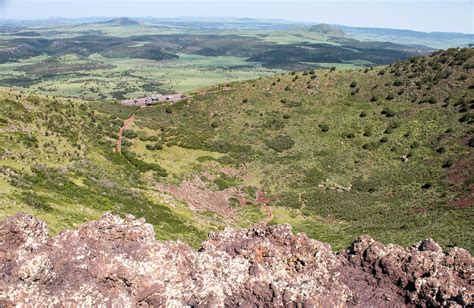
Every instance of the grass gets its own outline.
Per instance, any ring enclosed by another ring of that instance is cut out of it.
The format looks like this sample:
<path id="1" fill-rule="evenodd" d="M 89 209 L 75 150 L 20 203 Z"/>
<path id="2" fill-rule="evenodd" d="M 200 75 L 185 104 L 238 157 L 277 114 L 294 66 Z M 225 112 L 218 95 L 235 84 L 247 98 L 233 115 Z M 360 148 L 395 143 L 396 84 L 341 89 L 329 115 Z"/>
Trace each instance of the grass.
<path id="1" fill-rule="evenodd" d="M 351 224 L 346 222 L 340 221 L 336 222 L 318 217 L 305 216 L 298 210 L 279 207 L 275 207 L 273 210 L 274 218 L 271 222 L 271 224 L 282 224 L 286 223 L 292 225 L 295 233 L 303 232 L 312 238 L 323 242 L 327 242 L 331 243 L 334 250 L 340 250 L 346 248 L 354 240 L 353 233 L 349 231 Z"/>
<path id="2" fill-rule="evenodd" d="M 12 214 L 16 209 L 42 217 L 56 230 L 96 218 L 105 210 L 120 214 L 131 213 L 154 224 L 159 239 L 182 239 L 195 245 L 210 232 L 229 226 L 246 227 L 265 219 L 266 213 L 255 199 L 257 189 L 263 190 L 274 213 L 273 223 L 291 223 L 295 231 L 304 232 L 317 239 L 330 242 L 335 249 L 340 249 L 361 234 L 368 234 L 381 241 L 407 245 L 430 236 L 444 246 L 459 245 L 472 251 L 472 206 L 460 207 L 452 203 L 469 198 L 472 173 L 458 164 L 472 161 L 472 148 L 468 144 L 473 122 L 468 120 L 473 97 L 468 88 L 474 80 L 466 64 L 474 61 L 470 50 L 450 51 L 385 67 L 383 76 L 379 68 L 370 70 L 320 70 L 278 74 L 265 78 L 210 86 L 194 92 L 193 97 L 175 104 L 142 108 L 128 107 L 105 101 L 97 102 L 24 94 L 11 90 L 1 90 L 0 127 L 5 133 L 0 136 L 0 159 L 2 217 Z M 200 176 L 209 189 L 240 189 L 251 205 L 240 207 L 234 202 L 235 216 L 225 217 L 209 212 L 193 212 L 171 195 L 158 192 L 155 188 L 157 182 L 179 185 L 182 180 Z M 127 133 L 123 147 L 133 158 L 113 153 L 118 131 L 125 119 L 135 113 L 134 133 Z M 153 163 L 165 168 L 168 175 L 156 176 Z M 209 65 L 207 58 L 191 57 L 187 61 Z M 218 65 L 225 66 L 238 63 L 238 59 L 225 58 Z M 158 143 L 163 147 L 150 150 L 145 146 Z M 168 61 L 180 63 L 187 68 L 186 59 Z M 452 176 L 461 169 L 462 180 Z M 386 100 L 387 93 L 394 93 L 392 100 Z M 452 162 L 450 167 L 445 166 L 447 159 Z"/>
<path id="3" fill-rule="evenodd" d="M 457 120 L 461 117 L 457 106 L 442 107 L 442 103 L 449 95 L 454 102 L 464 95 L 466 102 L 473 98 L 465 89 L 470 81 L 456 81 L 463 70 L 458 65 L 452 77 L 431 85 L 430 95 L 438 96 L 437 104 L 413 103 L 412 95 L 416 95 L 421 103 L 427 89 L 406 88 L 405 93 L 395 95 L 393 100 L 384 100 L 383 93 L 397 92 L 399 86 L 394 85 L 397 78 L 409 79 L 407 73 L 401 76 L 395 75 L 403 63 L 388 68 L 394 72 L 381 77 L 376 70 L 364 72 L 355 70 L 330 72 L 323 70 L 317 71 L 315 80 L 307 73 L 285 74 L 255 81 L 218 86 L 199 92 L 191 102 L 175 108 L 171 114 L 165 112 L 164 107 L 157 107 L 138 113 L 140 125 L 153 128 L 152 119 L 165 128 L 163 140 L 172 140 L 181 146 L 207 150 L 218 149 L 229 158 L 219 162 L 243 168 L 242 179 L 252 179 L 254 174 L 244 174 L 250 170 L 262 170 L 264 177 L 255 183 L 283 202 L 275 203 L 283 208 L 294 208 L 310 220 L 295 223 L 295 230 L 310 230 L 310 226 L 315 226 L 317 232 L 309 232 L 317 238 L 318 234 L 340 248 L 360 234 L 367 233 L 383 241 L 408 245 L 422 237 L 431 237 L 446 246 L 462 242 L 462 246 L 473 249 L 465 234 L 473 234 L 469 229 L 472 207 L 458 209 L 449 204 L 457 198 L 462 198 L 463 190 L 452 190 L 443 165 L 448 157 L 465 157 L 472 150 L 460 140 L 469 135 L 470 126 Z M 442 146 L 451 150 L 440 156 L 435 150 Z M 292 143 L 279 142 L 282 136 L 291 137 Z M 285 203 L 286 197 L 294 194 L 301 196 Z M 383 98 L 375 102 L 369 100 L 374 95 Z M 217 119 L 221 124 L 215 128 L 211 124 Z M 431 183 L 432 188 L 424 189 L 426 183 Z M 449 234 L 435 229 L 452 230 Z M 451 225 L 459 226 L 457 231 L 451 229 Z M 388 108 L 394 113 L 381 113 Z M 350 94 L 355 87 L 358 91 Z M 349 87 L 356 80 L 355 86 Z"/>
<path id="4" fill-rule="evenodd" d="M 58 96 L 72 96 L 90 99 L 110 99 L 116 97 L 115 93 L 126 88 L 126 97 L 140 97 L 159 92 L 176 92 L 183 93 L 203 87 L 230 81 L 253 79 L 273 74 L 278 71 L 264 68 L 257 63 L 246 62 L 244 58 L 220 56 L 216 57 L 209 57 L 185 54 L 179 54 L 179 59 L 166 61 L 141 60 L 124 58 L 105 58 L 95 53 L 86 59 L 81 59 L 73 54 L 68 54 L 56 59 L 65 67 L 76 67 L 90 63 L 102 63 L 114 68 L 87 70 L 45 77 L 28 89 L 41 93 Z M 20 70 L 29 67 L 36 70 L 44 69 L 45 65 L 41 63 L 48 57 L 41 56 L 23 60 L 19 63 L 0 65 L 0 79 L 25 76 Z M 146 85 L 152 84 L 154 90 L 150 91 Z"/>
<path id="5" fill-rule="evenodd" d="M 158 163 L 170 173 L 179 177 L 184 175 L 194 170 L 199 163 L 198 158 L 203 157 L 210 157 L 216 160 L 224 155 L 219 153 L 201 150 L 186 149 L 176 146 L 169 147 L 165 145 L 162 150 L 150 151 L 145 148 L 146 143 L 139 140 L 133 141 L 133 142 L 131 149 L 134 153 L 137 153 L 140 158 L 149 163 Z"/>
<path id="6" fill-rule="evenodd" d="M 256 79 L 289 70 L 319 67 L 335 67 L 345 69 L 388 63 L 427 50 L 421 47 L 405 46 L 394 46 L 384 43 L 362 42 L 347 39 L 335 38 L 319 33 L 309 31 L 303 27 L 277 30 L 269 25 L 267 29 L 248 26 L 226 28 L 216 24 L 214 30 L 197 22 L 175 24 L 162 21 L 158 24 L 118 24 L 96 23 L 59 26 L 52 28 L 39 25 L 30 29 L 39 36 L 22 37 L 13 32 L 0 36 L 3 48 L 13 48 L 14 52 L 0 53 L 0 85 L 14 87 L 19 90 L 26 89 L 47 95 L 75 97 L 90 100 L 105 100 L 141 97 L 160 92 L 188 92 L 220 83 Z"/>

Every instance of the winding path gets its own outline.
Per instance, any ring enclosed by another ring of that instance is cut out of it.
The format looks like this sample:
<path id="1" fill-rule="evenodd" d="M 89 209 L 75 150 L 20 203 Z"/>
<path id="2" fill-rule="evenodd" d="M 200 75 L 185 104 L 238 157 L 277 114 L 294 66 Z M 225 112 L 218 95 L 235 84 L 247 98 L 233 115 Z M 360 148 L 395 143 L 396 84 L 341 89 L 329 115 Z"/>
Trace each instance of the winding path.
<path id="1" fill-rule="evenodd" d="M 121 153 L 122 147 L 123 132 L 129 128 L 134 122 L 134 116 L 135 116 L 134 114 L 124 121 L 124 125 L 120 128 L 117 142 L 116 147 L 116 153 Z"/>
<path id="2" fill-rule="evenodd" d="M 262 224 L 263 223 L 266 225 L 271 222 L 274 218 L 273 211 L 270 206 L 266 205 L 263 205 L 263 209 L 266 211 L 267 215 L 267 217 L 266 218 L 262 220 Z"/>
<path id="3" fill-rule="evenodd" d="M 276 200 L 273 198 L 267 198 L 265 195 L 265 191 L 261 189 L 257 189 L 259 190 L 256 193 L 256 201 L 262 204 L 262 208 L 264 209 L 267 214 L 267 218 L 263 219 L 261 223 L 267 224 L 271 222 L 274 218 L 273 211 L 269 205 L 268 207 L 268 203 L 269 203 Z"/>

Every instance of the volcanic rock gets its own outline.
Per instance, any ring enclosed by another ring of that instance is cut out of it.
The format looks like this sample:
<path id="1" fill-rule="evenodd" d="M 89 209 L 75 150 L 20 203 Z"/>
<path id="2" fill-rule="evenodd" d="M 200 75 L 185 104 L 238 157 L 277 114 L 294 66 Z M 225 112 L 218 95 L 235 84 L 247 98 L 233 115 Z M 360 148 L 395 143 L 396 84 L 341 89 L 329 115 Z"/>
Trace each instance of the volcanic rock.
<path id="1" fill-rule="evenodd" d="M 65 231 L 54 237 L 48 237 L 46 225 L 32 216 L 18 214 L 0 223 L 0 307 L 10 307 L 18 305 L 39 306 L 106 306 L 124 307 L 139 306 L 166 306 L 179 307 L 183 306 L 304 307 L 385 307 L 418 306 L 422 307 L 443 306 L 461 307 L 473 305 L 473 257 L 463 248 L 452 248 L 445 252 L 434 240 L 424 240 L 408 248 L 380 243 L 367 236 L 362 236 L 345 251 L 334 253 L 329 245 L 309 238 L 304 234 L 293 234 L 289 225 L 267 226 L 259 225 L 247 230 L 228 230 L 210 235 L 197 252 L 182 242 L 156 242 L 153 227 L 143 220 L 128 216 L 124 219 L 107 213 L 99 221 L 86 223 L 75 230 Z"/>

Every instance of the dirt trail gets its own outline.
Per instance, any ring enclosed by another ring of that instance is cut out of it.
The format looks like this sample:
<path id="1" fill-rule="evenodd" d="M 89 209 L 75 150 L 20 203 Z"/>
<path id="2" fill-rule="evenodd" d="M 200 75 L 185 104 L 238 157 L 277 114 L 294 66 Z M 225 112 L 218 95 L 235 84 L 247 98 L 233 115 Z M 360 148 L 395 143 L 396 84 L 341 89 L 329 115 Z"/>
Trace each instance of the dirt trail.
<path id="1" fill-rule="evenodd" d="M 263 209 L 266 211 L 267 215 L 267 217 L 261 221 L 265 224 L 265 225 L 271 222 L 273 219 L 274 218 L 273 211 L 268 205 L 263 205 Z"/>
<path id="2" fill-rule="evenodd" d="M 267 204 L 275 200 L 273 199 L 275 198 L 269 198 L 265 197 L 265 193 L 263 190 L 259 189 L 256 194 L 256 201 L 263 204 L 261 205 L 267 214 L 267 216 L 266 218 L 262 220 L 262 223 L 266 224 L 270 223 L 273 219 L 274 218 L 273 211 Z"/>
<path id="3" fill-rule="evenodd" d="M 125 119 L 124 124 L 120 129 L 116 146 L 116 151 L 117 153 L 121 153 L 121 147 L 123 135 L 123 132 L 131 126 L 134 122 L 134 116 L 135 116 L 134 114 L 126 120 Z"/>

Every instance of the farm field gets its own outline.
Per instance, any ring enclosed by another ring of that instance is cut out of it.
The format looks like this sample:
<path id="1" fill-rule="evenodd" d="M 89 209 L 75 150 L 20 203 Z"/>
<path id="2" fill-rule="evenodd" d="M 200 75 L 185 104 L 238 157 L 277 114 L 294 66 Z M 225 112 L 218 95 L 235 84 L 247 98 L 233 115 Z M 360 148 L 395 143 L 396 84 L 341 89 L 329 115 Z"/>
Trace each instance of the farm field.
<path id="1" fill-rule="evenodd" d="M 219 23 L 143 20 L 138 21 L 124 18 L 109 20 L 98 20 L 87 23 L 31 26 L 16 26 L 0 34 L 0 86 L 31 90 L 47 95 L 82 98 L 88 100 L 116 100 L 176 92 L 185 93 L 220 83 L 254 79 L 288 71 L 322 67 L 344 69 L 387 64 L 413 56 L 426 54 L 433 50 L 431 47 L 402 45 L 385 42 L 358 41 L 346 36 L 340 31 L 329 26 L 311 27 L 299 24 L 259 22 L 239 23 Z"/>
<path id="2" fill-rule="evenodd" d="M 140 97 L 155 93 L 169 93 L 176 92 L 183 93 L 214 84 L 239 80 L 245 80 L 268 76 L 277 73 L 282 70 L 265 68 L 256 63 L 250 63 L 241 58 L 221 56 L 212 58 L 196 55 L 180 54 L 178 59 L 159 61 L 140 59 L 118 58 L 109 59 L 98 54 L 94 54 L 81 61 L 85 63 L 101 63 L 102 67 L 91 70 L 85 69 L 49 77 L 42 78 L 28 88 L 36 92 L 49 95 L 78 97 L 91 100 L 98 99 L 116 99 Z M 21 72 L 21 68 L 35 65 L 44 69 L 43 62 L 46 58 L 44 55 L 23 60 L 18 63 L 0 65 L 0 78 L 10 78 L 14 77 L 19 79 L 31 73 Z M 64 60 L 60 59 L 56 66 L 71 65 Z M 70 58 L 75 55 L 65 55 Z"/>

